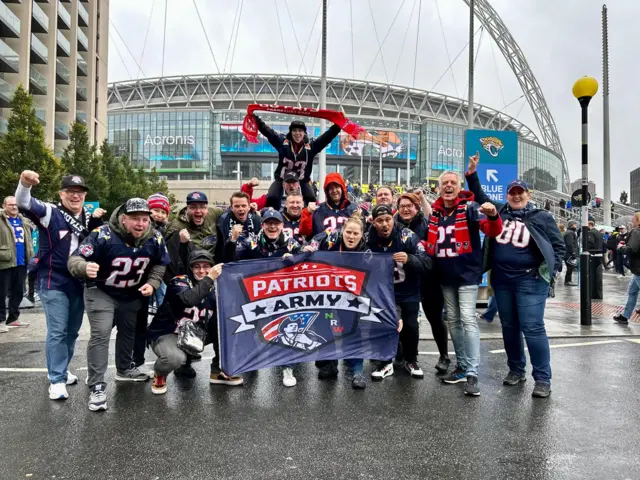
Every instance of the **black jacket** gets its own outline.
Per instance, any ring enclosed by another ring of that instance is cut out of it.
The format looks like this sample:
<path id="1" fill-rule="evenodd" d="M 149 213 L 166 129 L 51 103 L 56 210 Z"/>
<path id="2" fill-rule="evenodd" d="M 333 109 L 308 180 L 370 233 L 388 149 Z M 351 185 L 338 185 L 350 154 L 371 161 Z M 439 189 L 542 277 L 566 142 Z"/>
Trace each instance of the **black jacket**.
<path id="1" fill-rule="evenodd" d="M 620 249 L 628 256 L 629 262 L 629 268 L 634 275 L 640 275 L 640 227 L 636 227 L 629 232 L 626 236 L 626 245 Z"/>
<path id="2" fill-rule="evenodd" d="M 578 245 L 578 240 L 576 231 L 572 229 L 568 229 L 564 235 L 564 239 L 566 250 L 564 258 L 565 261 L 571 258 L 578 255 L 579 250 Z"/>
<path id="3" fill-rule="evenodd" d="M 275 131 L 256 115 L 254 115 L 259 130 L 267 139 L 272 146 L 278 151 L 279 157 L 278 165 L 274 173 L 274 178 L 282 180 L 287 172 L 292 172 L 296 174 L 302 182 L 309 182 L 310 180 L 315 156 L 328 146 L 331 142 L 341 131 L 340 127 L 334 124 L 324 133 L 318 137 L 310 139 L 305 135 L 302 148 L 296 155 L 293 149 L 293 145 L 291 134 L 284 135 Z"/>
<path id="4" fill-rule="evenodd" d="M 604 241 L 603 234 L 598 231 L 598 230 L 594 228 L 588 231 L 587 240 L 587 248 L 590 254 L 602 255 L 604 251 Z"/>

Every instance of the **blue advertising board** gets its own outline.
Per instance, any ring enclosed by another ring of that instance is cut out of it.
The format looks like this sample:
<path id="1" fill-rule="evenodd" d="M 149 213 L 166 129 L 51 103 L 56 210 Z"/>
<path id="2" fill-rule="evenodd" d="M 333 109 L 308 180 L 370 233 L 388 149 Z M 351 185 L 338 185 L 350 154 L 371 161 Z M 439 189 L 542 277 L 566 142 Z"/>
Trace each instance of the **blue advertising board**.
<path id="1" fill-rule="evenodd" d="M 93 213 L 94 210 L 98 208 L 100 208 L 100 203 L 97 201 L 92 201 L 88 202 L 84 202 L 84 207 L 89 213 Z"/>
<path id="2" fill-rule="evenodd" d="M 518 139 L 517 132 L 509 131 L 483 130 L 465 130 L 465 159 L 478 153 L 480 159 L 477 171 L 483 190 L 494 202 L 506 203 L 506 189 L 509 182 L 518 178 Z"/>

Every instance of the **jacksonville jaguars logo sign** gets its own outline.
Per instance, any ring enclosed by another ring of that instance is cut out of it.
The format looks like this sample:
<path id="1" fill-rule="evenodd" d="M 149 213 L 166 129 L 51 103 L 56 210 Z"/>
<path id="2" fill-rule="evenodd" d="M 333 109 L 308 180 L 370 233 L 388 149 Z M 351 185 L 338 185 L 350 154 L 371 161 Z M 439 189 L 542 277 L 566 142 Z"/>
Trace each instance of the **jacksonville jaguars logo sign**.
<path id="1" fill-rule="evenodd" d="M 483 148 L 485 150 L 493 157 L 497 157 L 504 146 L 503 142 L 499 138 L 491 136 L 493 137 L 488 137 L 480 138 L 480 141 Z"/>
<path id="2" fill-rule="evenodd" d="M 351 268 L 337 267 L 321 262 L 305 261 L 301 263 L 240 279 L 241 288 L 247 301 L 241 307 L 242 313 L 228 318 L 237 325 L 232 335 L 253 335 L 262 343 L 303 352 L 312 352 L 353 334 L 361 322 L 381 323 L 378 315 L 383 309 L 375 307 L 375 301 L 366 294 L 368 273 Z"/>

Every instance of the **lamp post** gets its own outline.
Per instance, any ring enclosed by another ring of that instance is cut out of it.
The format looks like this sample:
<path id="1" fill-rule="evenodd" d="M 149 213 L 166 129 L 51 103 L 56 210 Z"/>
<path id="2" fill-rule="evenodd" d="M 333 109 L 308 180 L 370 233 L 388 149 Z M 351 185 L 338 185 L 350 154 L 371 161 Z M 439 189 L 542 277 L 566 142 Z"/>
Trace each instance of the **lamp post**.
<path id="1" fill-rule="evenodd" d="M 582 249 L 580 257 L 580 315 L 581 325 L 592 325 L 591 310 L 590 285 L 589 279 L 590 257 L 587 244 L 588 230 L 588 117 L 588 105 L 593 96 L 597 93 L 598 85 L 596 78 L 586 76 L 577 80 L 572 89 L 572 93 L 578 100 L 581 106 L 582 132 L 582 199 L 581 222 Z"/>

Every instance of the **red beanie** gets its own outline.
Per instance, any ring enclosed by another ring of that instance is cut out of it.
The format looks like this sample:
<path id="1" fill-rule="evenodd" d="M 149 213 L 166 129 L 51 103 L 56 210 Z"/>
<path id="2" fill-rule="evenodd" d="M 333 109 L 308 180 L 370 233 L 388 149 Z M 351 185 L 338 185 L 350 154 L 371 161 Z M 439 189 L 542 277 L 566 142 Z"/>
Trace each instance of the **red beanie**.
<path id="1" fill-rule="evenodd" d="M 150 209 L 156 208 L 164 210 L 168 215 L 170 212 L 170 207 L 168 198 L 161 193 L 157 193 L 150 196 L 147 201 Z"/>

